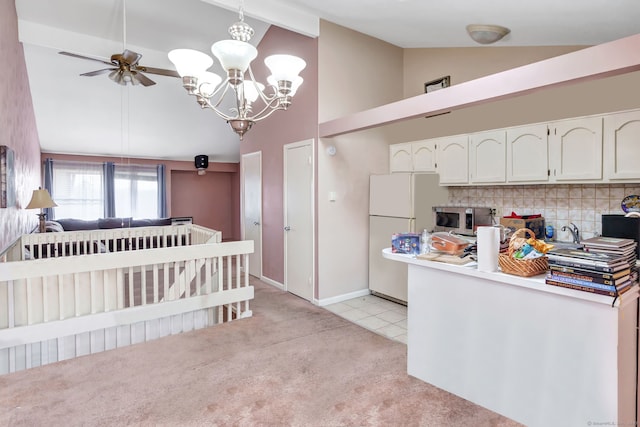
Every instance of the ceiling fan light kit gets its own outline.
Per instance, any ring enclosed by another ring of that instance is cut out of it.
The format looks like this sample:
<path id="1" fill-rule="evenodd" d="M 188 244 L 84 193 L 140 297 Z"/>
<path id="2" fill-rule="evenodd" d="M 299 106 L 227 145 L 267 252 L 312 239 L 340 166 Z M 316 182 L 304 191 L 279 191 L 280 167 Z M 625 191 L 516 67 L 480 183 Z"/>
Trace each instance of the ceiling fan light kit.
<path id="1" fill-rule="evenodd" d="M 469 35 L 472 39 L 478 43 L 483 44 L 491 44 L 496 42 L 500 40 L 510 33 L 510 29 L 502 26 L 496 25 L 492 25 L 470 24 L 472 25 L 467 25 L 466 29 Z"/>
<path id="2" fill-rule="evenodd" d="M 198 103 L 202 108 L 209 108 L 229 123 L 242 140 L 244 135 L 255 123 L 268 117 L 275 111 L 288 109 L 296 92 L 304 80 L 298 75 L 306 66 L 306 62 L 299 57 L 283 54 L 271 55 L 263 61 L 272 73 L 267 79 L 270 93 L 265 93 L 265 86 L 254 78 L 250 64 L 257 56 L 258 50 L 248 42 L 254 33 L 253 29 L 244 22 L 242 3 L 239 12 L 239 21 L 229 27 L 229 33 L 233 39 L 218 41 L 212 45 L 211 50 L 220 63 L 226 74 L 224 81 L 221 77 L 207 70 L 213 63 L 213 59 L 204 53 L 190 49 L 177 49 L 169 52 L 168 56 L 182 78 L 183 86 L 189 95 L 195 96 Z M 235 94 L 234 107 L 227 112 L 223 111 L 220 106 L 227 93 Z M 253 106 L 259 98 L 263 104 L 262 108 L 254 113 Z"/>

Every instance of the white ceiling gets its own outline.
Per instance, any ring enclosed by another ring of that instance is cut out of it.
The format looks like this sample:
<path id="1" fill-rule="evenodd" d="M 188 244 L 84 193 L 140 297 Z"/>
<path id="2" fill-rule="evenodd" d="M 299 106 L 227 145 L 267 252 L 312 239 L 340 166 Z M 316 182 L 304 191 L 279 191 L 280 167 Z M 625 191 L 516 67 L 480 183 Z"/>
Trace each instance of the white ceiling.
<path id="1" fill-rule="evenodd" d="M 158 84 L 148 87 L 118 86 L 105 76 L 79 77 L 81 73 L 104 68 L 100 63 L 59 55 L 58 51 L 62 50 L 105 59 L 124 49 L 122 0 L 16 0 L 20 34 L 24 47 L 39 135 L 43 152 L 54 152 L 188 160 L 199 154 L 208 154 L 211 161 L 238 161 L 240 141 L 224 121 L 208 110 L 201 110 L 181 86 L 179 79 L 148 74 Z M 429 2 L 422 0 L 244 0 L 246 20 L 257 31 L 252 43 L 257 44 L 271 23 L 312 36 L 317 35 L 319 18 L 362 32 L 404 48 L 478 46 L 466 35 L 465 26 L 472 23 L 504 25 L 512 32 L 494 46 L 593 45 L 640 33 L 640 0 L 539 0 L 532 2 L 505 0 Z M 126 0 L 126 47 L 142 54 L 141 64 L 153 67 L 173 69 L 165 54 L 173 48 L 188 47 L 208 52 L 212 42 L 227 38 L 227 27 L 237 20 L 238 0 Z M 250 132 L 260 132 L 258 123 Z M 220 68 L 214 65 L 213 71 L 222 74 Z"/>

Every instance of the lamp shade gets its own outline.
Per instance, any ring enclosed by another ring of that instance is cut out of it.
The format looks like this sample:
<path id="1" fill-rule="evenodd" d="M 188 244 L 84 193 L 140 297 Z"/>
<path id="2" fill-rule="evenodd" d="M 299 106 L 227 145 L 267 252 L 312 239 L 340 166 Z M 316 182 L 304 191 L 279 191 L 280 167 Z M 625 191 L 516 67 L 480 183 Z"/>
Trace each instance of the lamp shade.
<path id="1" fill-rule="evenodd" d="M 191 49 L 174 49 L 169 52 L 168 55 L 169 60 L 174 64 L 178 73 L 182 77 L 188 76 L 195 77 L 206 71 L 213 63 L 213 59 L 209 56 L 201 52 Z"/>
<path id="2" fill-rule="evenodd" d="M 306 62 L 300 58 L 292 55 L 276 54 L 265 58 L 264 62 L 270 70 L 273 76 L 276 81 L 289 81 L 293 82 L 298 75 L 306 66 Z"/>
<path id="3" fill-rule="evenodd" d="M 29 203 L 25 209 L 40 209 L 47 208 L 56 207 L 57 205 L 51 198 L 48 191 L 45 189 L 39 189 L 33 191 L 32 197 Z"/>
<path id="4" fill-rule="evenodd" d="M 239 40 L 223 40 L 215 43 L 211 46 L 211 51 L 220 62 L 222 66 L 227 72 L 230 70 L 240 70 L 243 75 L 252 60 L 256 58 L 258 52 L 256 48 L 250 44 Z"/>

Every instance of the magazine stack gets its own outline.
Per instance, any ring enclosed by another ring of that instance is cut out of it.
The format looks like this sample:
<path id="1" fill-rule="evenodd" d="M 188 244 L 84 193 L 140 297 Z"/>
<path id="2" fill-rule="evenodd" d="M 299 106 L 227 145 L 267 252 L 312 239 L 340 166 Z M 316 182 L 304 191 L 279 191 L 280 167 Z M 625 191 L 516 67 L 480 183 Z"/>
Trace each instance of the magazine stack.
<path id="1" fill-rule="evenodd" d="M 638 273 L 636 265 L 636 241 L 632 239 L 605 237 L 594 237 L 580 242 L 584 245 L 584 249 L 553 249 L 547 253 L 549 269 L 545 280 L 546 284 L 615 297 L 622 295 L 638 283 Z"/>

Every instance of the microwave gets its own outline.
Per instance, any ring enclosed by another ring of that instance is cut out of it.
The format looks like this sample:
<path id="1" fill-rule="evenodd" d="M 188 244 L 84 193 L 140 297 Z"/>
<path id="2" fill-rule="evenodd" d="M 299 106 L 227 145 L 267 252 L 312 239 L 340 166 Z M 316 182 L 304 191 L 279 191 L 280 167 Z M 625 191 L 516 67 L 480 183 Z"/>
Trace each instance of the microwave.
<path id="1" fill-rule="evenodd" d="M 493 209 L 484 207 L 433 207 L 433 217 L 435 225 L 433 231 L 440 232 L 445 231 L 463 235 L 474 236 L 478 226 L 493 226 Z"/>

